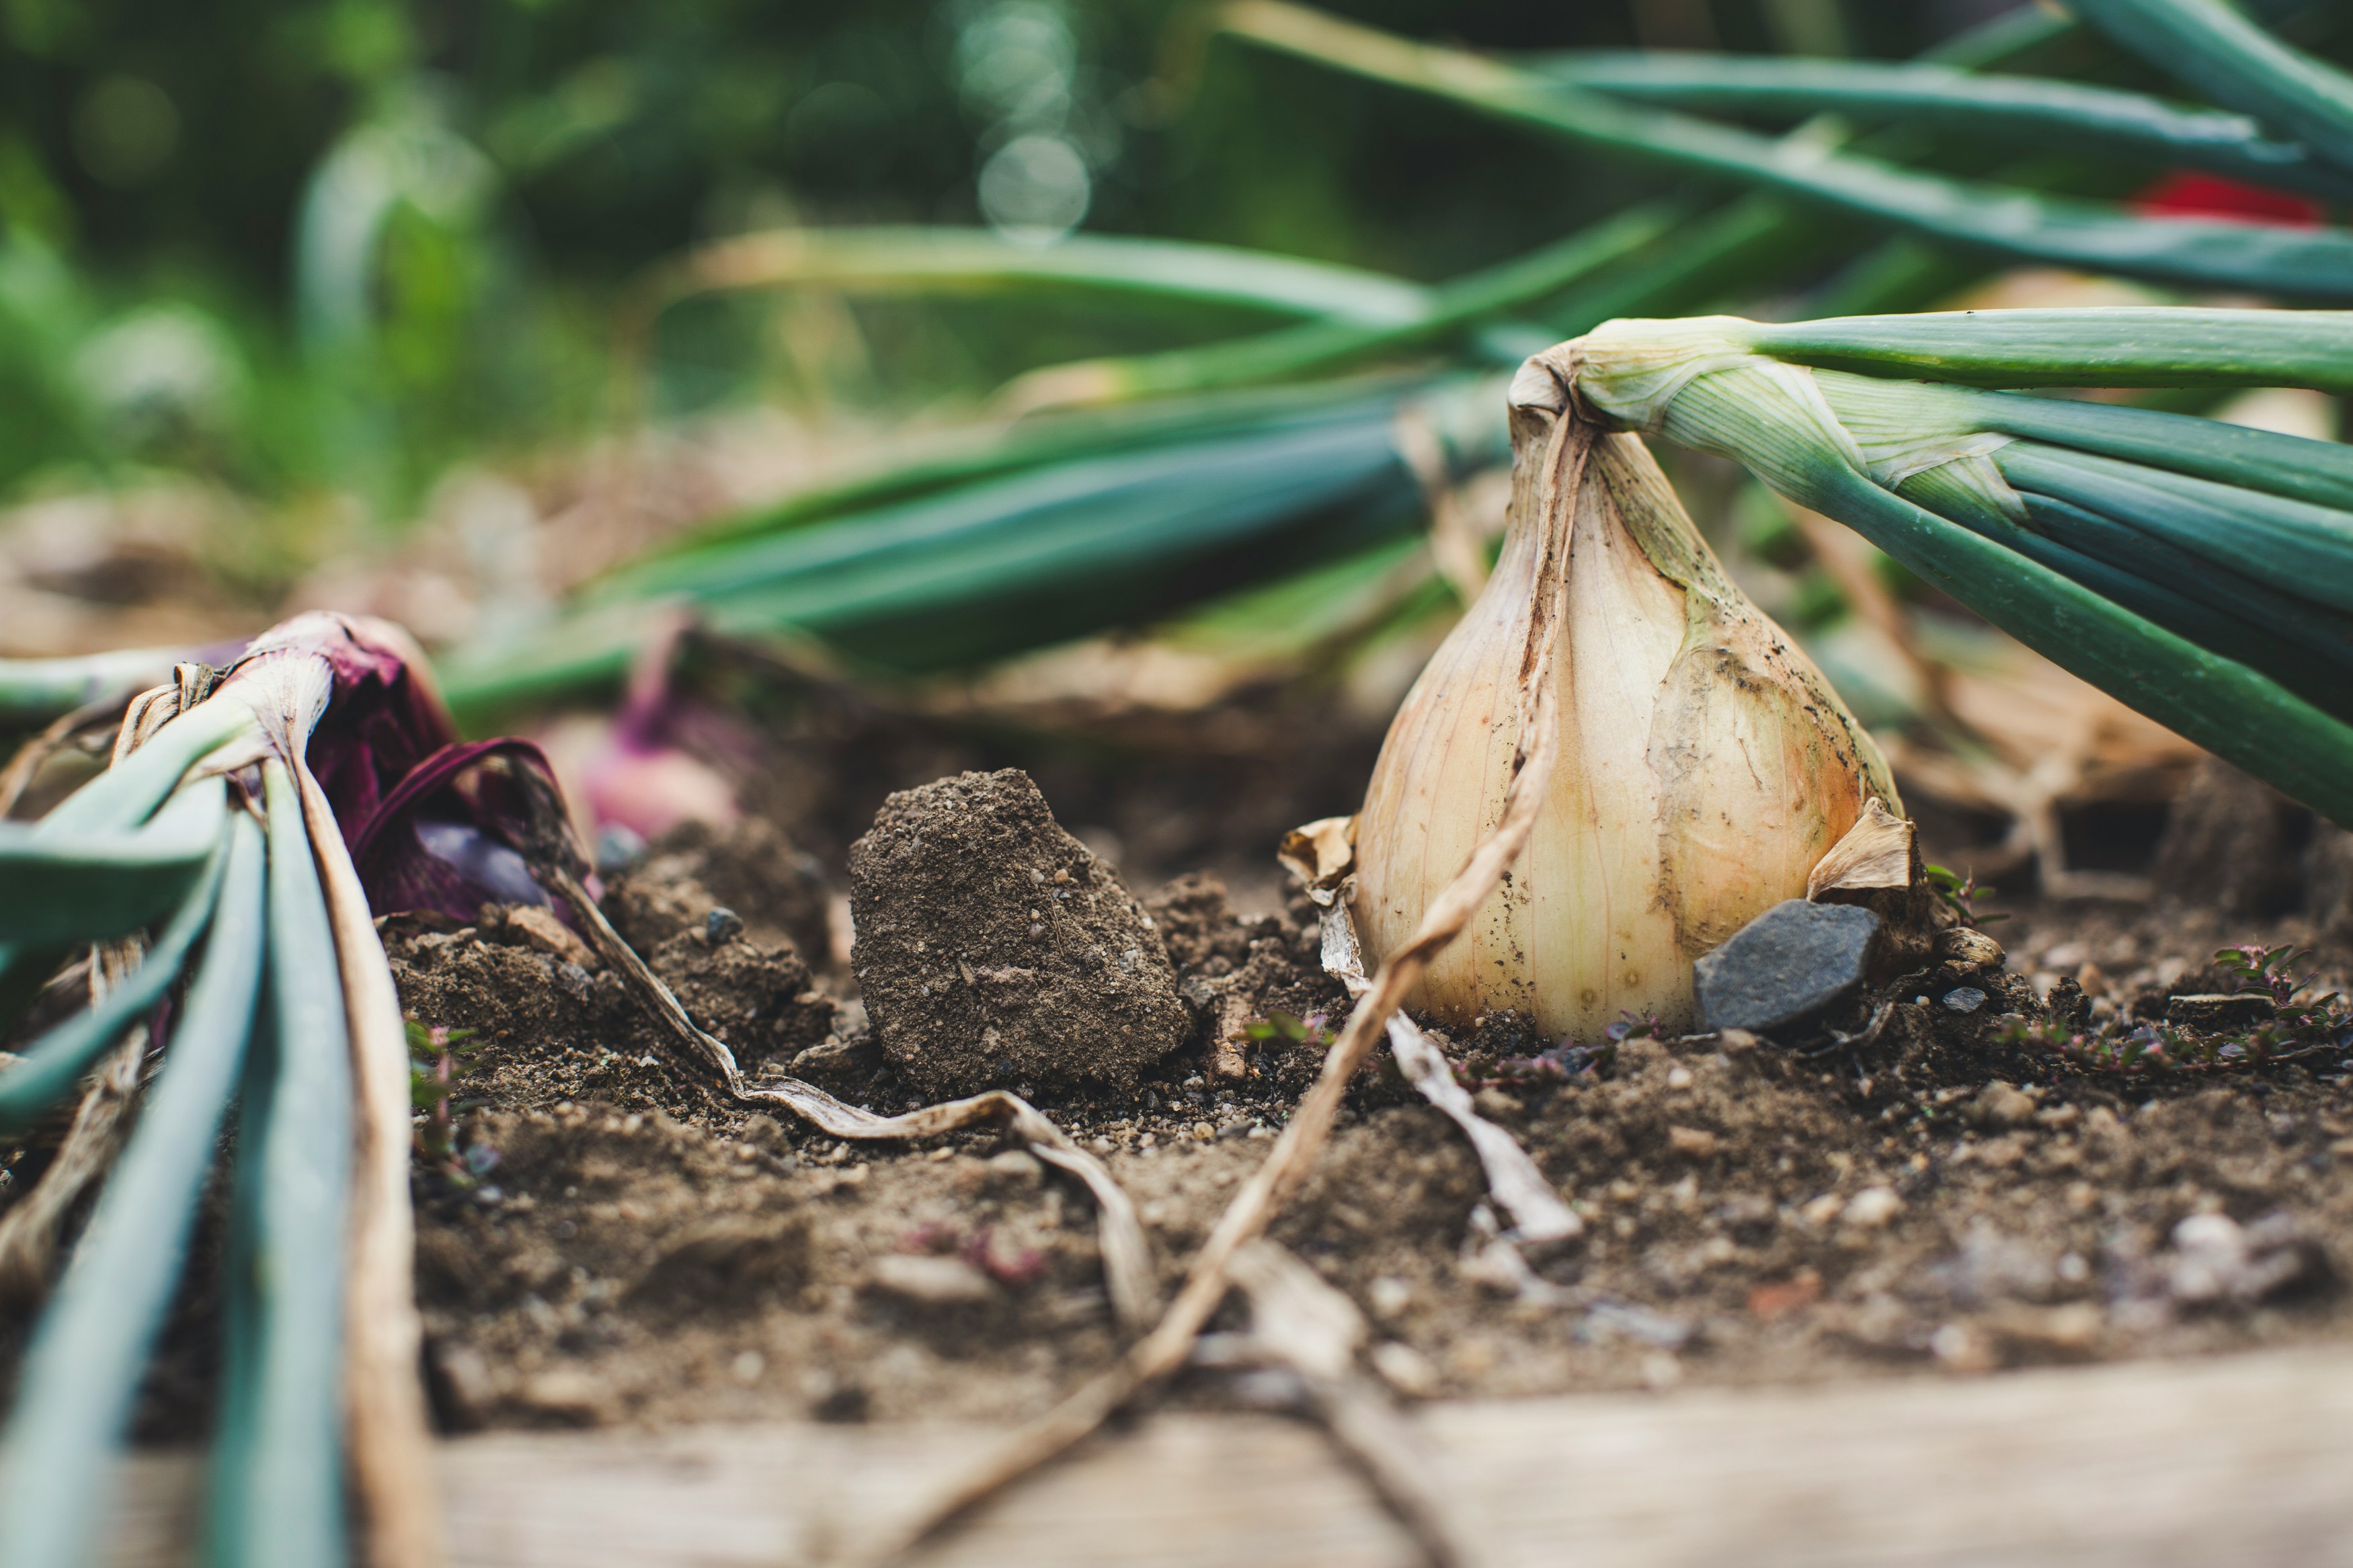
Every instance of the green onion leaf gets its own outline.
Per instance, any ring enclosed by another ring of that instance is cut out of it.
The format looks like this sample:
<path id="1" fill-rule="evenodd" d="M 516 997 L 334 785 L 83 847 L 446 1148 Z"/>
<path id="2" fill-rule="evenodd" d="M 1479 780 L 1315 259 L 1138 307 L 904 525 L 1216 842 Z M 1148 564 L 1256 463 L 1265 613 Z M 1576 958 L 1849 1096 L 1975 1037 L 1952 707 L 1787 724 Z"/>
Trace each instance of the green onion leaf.
<path id="1" fill-rule="evenodd" d="M 209 860 L 219 839 L 226 786 L 216 779 L 181 790 L 147 825 L 134 831 L 63 834 L 47 830 L 48 826 L 0 821 L 0 882 L 9 892 L 0 902 L 0 940 L 28 945 L 116 938 L 145 925 L 176 906 Z"/>
<path id="2" fill-rule="evenodd" d="M 1780 492 L 1850 526 L 1929 582 L 2033 649 L 2162 723 L 2340 822 L 2353 822 L 2353 729 L 2244 664 L 2201 647 L 1988 535 L 2003 521 L 1974 490 L 1957 490 L 1948 504 L 1984 512 L 1986 532 L 1965 527 L 1881 486 L 1857 468 L 1821 428 L 1827 406 L 1808 401 L 1769 365 L 1751 363 L 1697 375 L 1668 401 L 1662 427 L 1669 439 L 1739 460 Z M 1928 494 L 1940 483 L 1958 489 L 1953 464 L 1913 477 L 1907 494 Z"/>
<path id="3" fill-rule="evenodd" d="M 2299 600 L 2353 615 L 2353 515 L 2034 442 L 2016 441 L 1996 451 L 1993 460 L 2013 487 L 2101 512 Z"/>
<path id="4" fill-rule="evenodd" d="M 1225 12 L 1227 29 L 1255 41 L 1374 79 L 1445 98 L 1492 117 L 1592 146 L 1772 189 L 1958 246 L 2019 258 L 2201 287 L 2227 287 L 2314 300 L 2353 300 L 2353 233 L 2202 218 L 2142 217 L 2098 204 L 1920 173 L 1860 154 L 1802 146 L 1672 113 L 1644 110 L 1477 56 L 1412 42 L 1275 0 L 1246 0 Z"/>
<path id="5" fill-rule="evenodd" d="M 2353 79 L 2270 35 L 2238 10 L 2217 0 L 2071 0 L 2072 8 L 2083 18 L 2162 70 L 2197 87 L 2216 100 L 2251 112 L 2298 139 L 2339 168 L 2353 169 Z"/>
<path id="6" fill-rule="evenodd" d="M 1744 346 L 1778 360 L 1826 368 L 2007 387 L 2302 386 L 2334 392 L 2353 392 L 2353 311 L 2303 311 L 2157 307 L 2114 307 L 1853 316 L 1799 322 L 1750 324 L 1743 334 Z"/>
<path id="7" fill-rule="evenodd" d="M 666 295 L 711 289 L 812 286 L 865 293 L 999 293 L 1015 288 L 1092 292 L 1118 300 L 1173 300 L 1290 317 L 1382 324 L 1409 323 L 1427 310 L 1426 289 L 1416 284 L 1367 270 L 1233 247 L 1082 233 L 1044 247 L 1018 244 L 983 230 L 929 227 L 792 228 L 753 233 L 702 247 L 664 279 Z"/>
<path id="8" fill-rule="evenodd" d="M 346 1225 L 352 1147 L 352 1073 L 343 994 L 331 924 L 295 787 L 284 763 L 273 758 L 262 765 L 269 849 L 269 969 L 272 1035 L 265 1094 L 248 1098 L 241 1119 L 233 1226 L 225 1394 L 213 1458 L 207 1531 L 214 1561 L 269 1568 L 306 1568 L 345 1559 L 341 1415 Z"/>
<path id="9" fill-rule="evenodd" d="M 168 925 L 144 954 L 138 967 L 92 1006 L 50 1030 L 26 1048 L 18 1063 L 0 1072 L 0 1134 L 29 1124 L 69 1091 L 91 1065 L 158 1001 L 179 974 L 183 962 L 211 918 L 226 868 L 228 837 L 224 820 L 222 835 L 206 867 Z"/>
<path id="10" fill-rule="evenodd" d="M 2175 105 L 2137 93 L 2038 77 L 1989 75 L 1939 65 L 1724 55 L 1679 51 L 1585 52 L 1522 57 L 1526 69 L 1570 86 L 1672 108 L 1788 116 L 1831 112 L 1866 121 L 1889 121 L 1976 137 L 1989 136 L 2211 171 L 2243 181 L 2296 189 L 2340 200 L 2353 193 L 2353 177 L 2316 159 L 2302 143 L 2267 137 L 2258 122 L 2244 114 Z"/>
<path id="11" fill-rule="evenodd" d="M 229 851 L 206 952 L 177 1023 L 163 1070 L 24 1359 L 15 1405 L 0 1442 L 0 1560 L 15 1568 L 64 1568 L 90 1561 L 113 1489 L 112 1457 L 125 1431 L 150 1353 L 185 1262 L 188 1237 L 251 1026 L 259 986 L 263 944 L 265 854 L 259 825 L 239 813 L 231 818 Z"/>

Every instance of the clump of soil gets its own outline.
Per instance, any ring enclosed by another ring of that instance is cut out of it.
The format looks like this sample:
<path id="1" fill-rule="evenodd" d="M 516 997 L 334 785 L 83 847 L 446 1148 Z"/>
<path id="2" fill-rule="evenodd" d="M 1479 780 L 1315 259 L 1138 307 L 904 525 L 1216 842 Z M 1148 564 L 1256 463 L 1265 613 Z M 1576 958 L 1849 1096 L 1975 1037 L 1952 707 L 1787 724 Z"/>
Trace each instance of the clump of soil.
<path id="1" fill-rule="evenodd" d="M 1107 866 L 1058 825 L 1034 782 L 1018 769 L 989 773 L 968 773 L 892 795 L 849 856 L 857 978 L 883 1053 L 916 1088 L 939 1100 L 1005 1086 L 1092 1083 L 1124 1091 L 1184 1039 L 1188 1019 L 1155 924 Z"/>

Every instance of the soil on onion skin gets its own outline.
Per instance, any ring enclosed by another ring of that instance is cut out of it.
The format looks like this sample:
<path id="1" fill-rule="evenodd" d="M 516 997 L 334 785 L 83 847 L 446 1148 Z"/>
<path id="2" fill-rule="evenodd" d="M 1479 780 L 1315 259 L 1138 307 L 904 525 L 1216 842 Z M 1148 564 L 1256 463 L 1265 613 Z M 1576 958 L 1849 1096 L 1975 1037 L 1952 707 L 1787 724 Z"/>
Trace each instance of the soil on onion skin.
<path id="1" fill-rule="evenodd" d="M 1480 1254 L 1481 1171 L 1457 1131 L 1385 1069 L 1360 1077 L 1328 1152 L 1274 1233 L 1362 1306 L 1390 1350 L 1377 1363 L 1406 1394 L 1446 1396 L 1979 1373 L 2021 1363 L 2206 1352 L 2353 1333 L 2336 1269 L 2353 1266 L 2353 1079 L 2335 1057 L 2225 1073 L 2100 1074 L 1998 1042 L 1999 1015 L 2075 1005 L 2078 978 L 2125 1009 L 2211 986 L 2205 964 L 2223 942 L 2308 939 L 2305 923 L 2116 905 L 2011 906 L 2004 970 L 1965 976 L 1990 999 L 1966 1016 L 1908 978 L 1869 1045 L 1821 1054 L 1735 1038 L 1632 1039 L 1578 1072 L 1528 1068 L 1546 1047 L 1504 1017 L 1442 1039 L 1485 1113 L 1516 1133 L 1587 1222 L 1582 1238 L 1530 1257 L 1541 1285 L 1514 1288 Z M 406 1009 L 421 1023 L 472 1032 L 455 1061 L 455 1149 L 417 1163 L 417 1275 L 438 1413 L 449 1428 L 765 1418 L 1016 1417 L 1040 1411 L 1116 1353 L 1085 1192 L 987 1132 L 911 1144 L 848 1143 L 719 1101 L 618 983 L 537 927 L 491 912 L 470 926 L 396 917 L 383 923 Z M 1243 1078 L 1217 1077 L 1218 1037 L 1235 1013 L 1339 1016 L 1343 997 L 1317 965 L 1316 913 L 1208 825 L 1180 841 L 1248 892 L 1152 856 L 1132 883 L 1170 953 L 1193 1033 L 1130 1092 L 1014 1083 L 1104 1161 L 1138 1203 L 1170 1285 L 1314 1075 L 1317 1048 L 1280 1036 L 1248 1047 Z M 731 1041 L 750 1073 L 790 1071 L 882 1112 L 918 1102 L 875 1042 L 842 955 L 839 885 L 849 837 L 799 818 L 666 840 L 611 885 L 606 907 L 698 1018 Z M 212 1377 L 215 1194 L 141 1420 L 149 1437 L 200 1433 Z M 1303 820 L 1335 802 L 1255 796 L 1231 832 L 1265 846 L 1257 817 Z M 20 1194 L 54 1149 L 55 1129 L 0 1152 Z M 33 1310 L 0 1304 L 0 1367 L 12 1366 Z M 1175 1397 L 1223 1400 L 1222 1374 L 1202 1373 Z M 2341 983 L 2353 952 L 2323 944 L 2319 978 Z"/>

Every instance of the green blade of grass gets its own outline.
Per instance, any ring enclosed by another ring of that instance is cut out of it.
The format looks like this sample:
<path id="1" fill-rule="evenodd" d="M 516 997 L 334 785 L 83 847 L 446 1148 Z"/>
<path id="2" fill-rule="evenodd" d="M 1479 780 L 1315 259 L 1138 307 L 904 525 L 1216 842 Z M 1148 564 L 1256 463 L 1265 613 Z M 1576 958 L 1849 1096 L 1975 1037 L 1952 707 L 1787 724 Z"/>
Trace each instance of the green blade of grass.
<path id="1" fill-rule="evenodd" d="M 2353 79 L 2266 32 L 2242 13 L 2217 0 L 2071 0 L 2079 16 L 2160 69 L 2196 87 L 2217 101 L 2248 111 L 2285 132 L 2341 169 L 2353 169 Z"/>
<path id="2" fill-rule="evenodd" d="M 201 873 L 218 842 L 225 784 L 216 780 L 187 786 L 167 801 L 150 822 L 131 832 L 64 835 L 20 823 L 0 822 L 0 939 L 15 944 L 40 945 L 111 939 L 139 929 L 177 906 Z"/>
<path id="3" fill-rule="evenodd" d="M 1482 57 L 1418 44 L 1275 0 L 1242 0 L 1224 12 L 1226 27 L 1240 37 L 1373 79 L 1451 100 L 1488 116 L 1586 144 L 1767 188 L 1978 251 L 2192 286 L 2242 289 L 2312 300 L 2353 300 L 2353 233 L 2207 219 L 2135 216 L 2099 204 L 1928 174 L 1856 154 L 1811 149 L 1569 88 Z"/>
<path id="4" fill-rule="evenodd" d="M 2147 95 L 2044 78 L 1988 75 L 1941 65 L 1720 55 L 1689 51 L 1598 52 L 1522 57 L 1534 73 L 1571 86 L 1667 107 L 1794 116 L 1833 111 L 1852 118 L 2115 154 L 2168 166 L 2183 165 L 2338 199 L 2353 194 L 2353 176 L 2319 161 L 2301 143 L 2272 138 L 2248 115 L 2172 105 Z"/>
<path id="5" fill-rule="evenodd" d="M 0 1560 L 14 1568 L 73 1568 L 90 1560 L 113 1489 L 111 1464 L 185 1258 L 188 1237 L 251 1027 L 264 951 L 265 854 L 259 826 L 241 814 L 232 816 L 227 868 L 203 960 L 177 1023 L 164 1066 L 60 1285 L 43 1313 L 23 1363 L 15 1405 L 0 1444 Z"/>
<path id="6" fill-rule="evenodd" d="M 2087 309 L 2034 309 L 1840 317 L 1810 321 L 1753 324 L 1740 333 L 1745 347 L 1777 359 L 1824 368 L 2003 387 L 2305 386 L 2332 392 L 2353 392 L 2353 311 L 2234 310 L 2173 307 L 2116 307 Z"/>
<path id="7" fill-rule="evenodd" d="M 72 1089 L 86 1071 L 158 1002 L 177 976 L 188 952 L 210 920 L 226 867 L 227 839 L 224 822 L 223 833 L 202 875 L 135 969 L 100 1001 L 26 1046 L 18 1062 L 0 1072 L 0 1135 L 28 1125 Z"/>
<path id="8" fill-rule="evenodd" d="M 2197 645 L 1985 535 L 1884 489 L 1820 442 L 1818 413 L 1785 383 L 1762 366 L 1725 370 L 1695 378 L 1671 402 L 1663 428 L 1667 438 L 1742 462 L 1776 489 L 1850 526 L 1932 584 L 2051 660 L 2340 823 L 2353 822 L 2353 730 L 2252 668 Z"/>
<path id="9" fill-rule="evenodd" d="M 1076 289 L 1125 301 L 1176 301 L 1290 317 L 1395 325 L 1417 320 L 1427 309 L 1427 290 L 1418 284 L 1358 268 L 1230 247 L 1115 236 L 1071 235 L 1048 246 L 1017 244 L 984 230 L 914 227 L 792 229 L 750 234 L 706 247 L 662 277 L 665 293 L 812 285 L 866 293 L 908 292 L 993 294 L 1017 289 L 1045 289 L 1065 297 Z"/>
<path id="10" fill-rule="evenodd" d="M 2013 488 L 2083 507 L 2123 522 L 2294 598 L 2345 614 L 2353 614 L 2353 515 L 2033 442 L 2016 440 L 1994 454 L 1994 461 Z"/>
<path id="11" fill-rule="evenodd" d="M 284 763 L 273 759 L 263 765 L 269 857 L 269 1014 L 273 1031 L 266 1095 L 241 1116 L 228 1332 L 226 1393 L 212 1460 L 207 1531 L 213 1561 L 260 1568 L 308 1568 L 345 1560 L 341 1415 L 346 1236 L 352 1136 L 352 1081 L 347 1024 L 332 932 L 295 787 Z"/>

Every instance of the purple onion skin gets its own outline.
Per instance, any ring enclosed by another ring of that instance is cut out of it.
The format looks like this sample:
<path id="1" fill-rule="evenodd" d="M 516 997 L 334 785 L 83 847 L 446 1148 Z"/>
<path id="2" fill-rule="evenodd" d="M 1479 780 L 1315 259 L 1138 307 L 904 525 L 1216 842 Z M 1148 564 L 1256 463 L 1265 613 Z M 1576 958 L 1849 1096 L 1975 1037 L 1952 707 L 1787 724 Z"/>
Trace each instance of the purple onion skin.
<path id="1" fill-rule="evenodd" d="M 569 922 L 573 913 L 538 886 L 525 851 L 532 849 L 582 877 L 591 897 L 600 892 L 569 824 L 560 786 L 544 753 L 532 742 L 516 739 L 460 742 L 421 649 L 403 628 L 373 617 L 313 613 L 263 635 L 253 647 L 296 647 L 326 661 L 332 675 L 332 693 L 309 740 L 305 756 L 335 816 L 375 914 L 428 910 L 458 920 L 472 920 L 485 902 L 552 906 Z"/>

